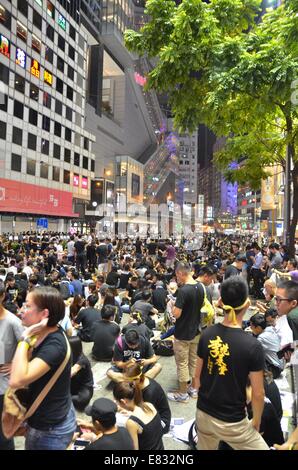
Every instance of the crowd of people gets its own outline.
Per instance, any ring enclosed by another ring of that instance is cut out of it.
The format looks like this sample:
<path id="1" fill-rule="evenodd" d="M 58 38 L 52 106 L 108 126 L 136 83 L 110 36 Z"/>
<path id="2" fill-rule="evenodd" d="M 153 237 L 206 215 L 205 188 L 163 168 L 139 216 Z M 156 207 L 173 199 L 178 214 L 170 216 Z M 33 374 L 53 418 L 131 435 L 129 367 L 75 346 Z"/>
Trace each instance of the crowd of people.
<path id="1" fill-rule="evenodd" d="M 193 250 L 188 240 L 127 238 L 123 239 L 98 239 L 95 235 L 44 233 L 24 233 L 17 236 L 3 235 L 0 239 L 0 415 L 3 410 L 6 390 L 28 388 L 28 408 L 37 401 L 38 405 L 26 422 L 25 449 L 57 450 L 68 448 L 76 437 L 87 443 L 85 450 L 163 450 L 163 435 L 170 430 L 171 414 L 169 402 L 184 403 L 197 399 L 196 427 L 198 436 L 197 449 L 267 449 L 275 444 L 280 449 L 296 448 L 295 439 L 285 443 L 281 427 L 282 407 L 278 388 L 275 382 L 289 362 L 298 337 L 298 258 L 289 256 L 288 248 L 273 241 L 259 243 L 241 237 L 205 236 L 199 249 Z M 91 357 L 95 361 L 111 363 L 106 375 L 113 383 L 114 402 L 103 397 L 92 402 L 94 382 L 90 360 L 83 352 L 84 342 L 92 343 Z M 162 368 L 157 347 L 162 341 L 166 337 L 173 347 L 172 352 L 176 365 L 177 388 L 165 391 L 157 381 Z M 0 449 L 14 449 L 14 442 L 0 426 Z M 118 426 L 116 419 L 117 411 L 127 416 L 125 427 Z M 92 417 L 92 421 L 77 419 L 75 409 Z M 251 314 L 249 320 L 243 320 L 249 310 Z M 40 394 L 46 389 L 46 393 L 40 402 Z"/>

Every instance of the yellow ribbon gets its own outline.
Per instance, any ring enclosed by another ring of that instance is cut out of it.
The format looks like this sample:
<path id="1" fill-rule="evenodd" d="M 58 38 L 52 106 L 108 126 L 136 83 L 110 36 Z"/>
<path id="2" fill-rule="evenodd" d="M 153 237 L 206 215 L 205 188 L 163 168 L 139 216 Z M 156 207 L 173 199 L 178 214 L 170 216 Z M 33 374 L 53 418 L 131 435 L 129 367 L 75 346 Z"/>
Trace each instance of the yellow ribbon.
<path id="1" fill-rule="evenodd" d="M 226 305 L 222 304 L 222 307 L 224 311 L 229 311 L 229 318 L 228 316 L 229 321 L 236 325 L 237 323 L 236 311 L 241 310 L 246 306 L 247 302 L 249 299 L 247 298 L 245 302 L 241 305 L 237 307 L 233 307 L 229 305 Z"/>
<path id="2" fill-rule="evenodd" d="M 128 380 L 131 381 L 138 379 L 142 376 L 143 372 L 143 366 L 140 366 L 140 373 L 138 375 L 131 377 L 127 377 Z"/>

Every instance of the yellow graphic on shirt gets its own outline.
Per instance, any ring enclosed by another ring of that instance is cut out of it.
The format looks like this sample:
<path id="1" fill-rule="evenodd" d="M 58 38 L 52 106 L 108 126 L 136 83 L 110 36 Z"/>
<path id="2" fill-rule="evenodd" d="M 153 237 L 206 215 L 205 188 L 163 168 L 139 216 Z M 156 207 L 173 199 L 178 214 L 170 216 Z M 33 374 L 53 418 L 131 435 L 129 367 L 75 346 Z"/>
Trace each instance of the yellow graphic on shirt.
<path id="1" fill-rule="evenodd" d="M 207 369 L 210 375 L 212 374 L 214 363 L 218 367 L 218 371 L 219 375 L 225 375 L 228 369 L 226 364 L 224 361 L 225 357 L 230 355 L 228 343 L 224 344 L 221 338 L 218 335 L 215 340 L 210 340 L 208 347 L 210 350 L 210 357 L 208 357 Z"/>

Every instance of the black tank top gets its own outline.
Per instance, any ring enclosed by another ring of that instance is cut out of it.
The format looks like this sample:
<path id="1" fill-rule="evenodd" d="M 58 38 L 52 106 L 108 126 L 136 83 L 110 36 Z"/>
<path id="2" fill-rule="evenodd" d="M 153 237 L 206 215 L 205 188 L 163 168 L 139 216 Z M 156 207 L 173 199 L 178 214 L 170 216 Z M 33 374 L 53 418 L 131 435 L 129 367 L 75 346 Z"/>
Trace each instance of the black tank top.
<path id="1" fill-rule="evenodd" d="M 154 417 L 149 423 L 145 424 L 138 418 L 134 416 L 130 416 L 130 420 L 134 421 L 136 423 L 142 428 L 143 432 L 140 434 L 138 434 L 139 450 L 164 450 L 162 438 L 162 429 L 161 420 L 158 412 Z"/>

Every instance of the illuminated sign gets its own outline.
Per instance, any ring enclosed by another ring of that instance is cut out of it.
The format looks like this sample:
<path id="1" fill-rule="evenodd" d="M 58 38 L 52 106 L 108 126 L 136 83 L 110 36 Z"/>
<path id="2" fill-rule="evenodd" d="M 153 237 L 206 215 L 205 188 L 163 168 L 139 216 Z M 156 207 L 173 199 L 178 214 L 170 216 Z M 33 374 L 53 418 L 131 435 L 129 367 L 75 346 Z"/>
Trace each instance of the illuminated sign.
<path id="1" fill-rule="evenodd" d="M 60 27 L 65 31 L 66 31 L 66 20 L 64 16 L 62 16 L 59 12 L 58 19 L 59 20 L 57 20 Z"/>
<path id="2" fill-rule="evenodd" d="M 79 186 L 79 175 L 77 175 L 75 174 L 73 178 L 73 185 L 77 187 Z"/>
<path id="3" fill-rule="evenodd" d="M 53 77 L 51 73 L 47 70 L 45 68 L 44 73 L 44 81 L 50 85 L 52 86 L 53 81 Z"/>
<path id="4" fill-rule="evenodd" d="M 0 35 L 0 52 L 7 57 L 10 57 L 10 43 L 8 39 L 4 36 L 1 33 Z"/>
<path id="5" fill-rule="evenodd" d="M 83 189 L 88 189 L 88 178 L 86 177 L 82 177 L 82 181 L 81 185 Z"/>
<path id="6" fill-rule="evenodd" d="M 40 66 L 39 62 L 35 59 L 32 58 L 31 61 L 31 74 L 38 78 L 40 78 Z"/>
<path id="7" fill-rule="evenodd" d="M 21 67 L 25 69 L 26 67 L 26 54 L 22 49 L 18 48 L 16 50 L 16 64 L 20 65 Z"/>

